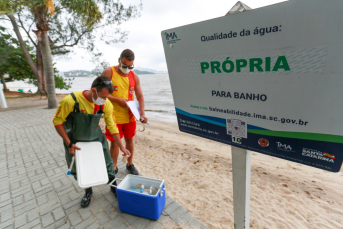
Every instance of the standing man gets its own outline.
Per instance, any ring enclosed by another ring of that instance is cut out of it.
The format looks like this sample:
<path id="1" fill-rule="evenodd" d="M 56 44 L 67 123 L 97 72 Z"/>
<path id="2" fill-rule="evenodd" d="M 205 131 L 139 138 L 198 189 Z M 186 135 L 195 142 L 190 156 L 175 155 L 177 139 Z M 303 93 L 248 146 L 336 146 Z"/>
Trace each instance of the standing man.
<path id="1" fill-rule="evenodd" d="M 69 168 L 72 158 L 75 154 L 75 150 L 79 150 L 81 149 L 74 144 L 78 142 L 89 142 L 96 141 L 102 143 L 109 180 L 112 181 L 115 176 L 115 172 L 113 168 L 113 162 L 109 150 L 106 138 L 99 126 L 99 122 L 102 115 L 103 114 L 108 131 L 124 154 L 130 156 L 130 152 L 124 148 L 119 137 L 119 131 L 114 121 L 114 110 L 111 102 L 106 99 L 109 94 L 113 92 L 112 82 L 105 76 L 100 76 L 94 80 L 91 86 L 91 90 L 81 91 L 76 91 L 62 99 L 54 117 L 53 122 L 57 132 L 63 139 L 66 160 Z M 81 205 L 82 207 L 86 207 L 90 204 L 92 193 L 92 189 L 91 187 L 86 190 L 85 196 L 82 198 Z M 74 165 L 70 173 L 77 179 L 75 164 Z M 115 194 L 115 188 L 111 187 L 112 192 Z"/>
<path id="2" fill-rule="evenodd" d="M 134 67 L 134 61 L 135 57 L 133 52 L 129 49 L 125 49 L 121 54 L 118 60 L 118 66 L 109 67 L 104 70 L 102 75 L 107 76 L 112 81 L 114 89 L 113 93 L 107 97 L 112 102 L 115 112 L 115 118 L 120 135 L 120 139 L 124 136 L 127 149 L 131 152 L 131 156 L 128 159 L 126 168 L 132 175 L 138 175 L 138 172 L 133 163 L 134 145 L 133 138 L 136 132 L 136 120 L 126 102 L 134 100 L 134 95 L 136 95 L 136 99 L 139 103 L 139 107 L 142 123 L 147 123 L 148 120 L 145 115 L 144 108 L 144 99 L 140 84 L 140 81 L 137 74 L 131 71 Z M 110 149 L 116 174 L 118 172 L 117 163 L 119 152 L 119 147 L 112 137 L 108 127 L 106 127 L 106 138 L 111 141 Z"/>

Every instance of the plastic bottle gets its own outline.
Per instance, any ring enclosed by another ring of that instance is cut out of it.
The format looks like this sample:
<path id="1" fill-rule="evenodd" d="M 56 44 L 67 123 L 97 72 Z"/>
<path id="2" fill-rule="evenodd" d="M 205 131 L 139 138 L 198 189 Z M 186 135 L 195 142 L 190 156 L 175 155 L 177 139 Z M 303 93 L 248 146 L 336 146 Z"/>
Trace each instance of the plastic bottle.
<path id="1" fill-rule="evenodd" d="M 144 189 L 144 185 L 143 184 L 139 184 L 135 187 L 138 189 L 140 189 L 140 193 L 143 193 Z"/>
<path id="2" fill-rule="evenodd" d="M 159 189 L 153 186 L 151 186 L 149 192 L 150 195 L 156 195 Z"/>

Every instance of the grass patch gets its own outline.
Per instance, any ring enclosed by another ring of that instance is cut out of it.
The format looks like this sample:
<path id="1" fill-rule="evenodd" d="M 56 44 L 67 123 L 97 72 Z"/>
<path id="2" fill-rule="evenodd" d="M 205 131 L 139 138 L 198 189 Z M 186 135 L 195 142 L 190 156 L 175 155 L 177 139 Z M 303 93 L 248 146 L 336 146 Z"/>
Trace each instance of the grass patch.
<path id="1" fill-rule="evenodd" d="M 8 97 L 4 97 L 7 99 L 15 99 L 27 97 L 28 96 L 21 95 L 23 96 L 18 96 Z"/>

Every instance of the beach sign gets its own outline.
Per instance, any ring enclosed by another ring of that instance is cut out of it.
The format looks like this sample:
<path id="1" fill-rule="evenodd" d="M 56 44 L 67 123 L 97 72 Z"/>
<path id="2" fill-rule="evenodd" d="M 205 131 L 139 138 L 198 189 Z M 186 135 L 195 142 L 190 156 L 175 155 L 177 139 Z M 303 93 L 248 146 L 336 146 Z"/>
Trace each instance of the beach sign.
<path id="1" fill-rule="evenodd" d="M 343 19 L 343 2 L 339 0 L 322 1 L 318 0 L 298 0 L 280 3 L 266 7 L 166 30 L 161 32 L 178 122 L 180 131 L 192 134 L 223 143 L 337 173 L 341 168 L 343 157 L 343 102 L 343 48 L 341 23 Z"/>

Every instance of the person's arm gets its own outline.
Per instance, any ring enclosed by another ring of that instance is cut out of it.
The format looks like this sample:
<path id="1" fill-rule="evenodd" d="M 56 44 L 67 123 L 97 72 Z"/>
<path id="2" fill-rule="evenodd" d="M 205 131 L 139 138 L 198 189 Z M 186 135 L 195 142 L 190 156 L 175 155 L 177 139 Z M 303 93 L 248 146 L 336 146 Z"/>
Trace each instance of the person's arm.
<path id="1" fill-rule="evenodd" d="M 71 148 L 68 147 L 71 141 L 70 140 L 65 130 L 64 125 L 58 125 L 60 126 L 55 126 L 55 128 L 59 135 L 60 135 L 67 146 L 70 154 L 73 155 L 75 155 L 75 150 L 80 150 L 82 149 L 78 147 L 74 144 L 73 143 Z"/>
<path id="2" fill-rule="evenodd" d="M 140 111 L 140 115 L 144 120 L 143 119 L 142 123 L 146 123 L 148 122 L 148 118 L 145 115 L 145 107 L 144 98 L 141 87 L 139 78 L 137 74 L 135 73 L 134 72 L 135 82 L 135 92 L 136 98 L 139 104 Z"/>
<path id="3" fill-rule="evenodd" d="M 122 157 L 123 156 L 125 156 L 125 155 L 129 157 L 131 156 L 131 155 L 130 151 L 125 148 L 124 147 L 121 140 L 119 136 L 119 134 L 116 134 L 112 135 L 112 136 L 116 143 L 119 147 L 120 149 L 123 153 Z"/>
<path id="4" fill-rule="evenodd" d="M 125 155 L 130 156 L 131 154 L 123 145 L 120 139 L 119 135 L 119 131 L 115 122 L 114 112 L 113 105 L 108 101 L 107 100 L 104 106 L 104 120 L 109 131 L 122 152 L 124 153 L 123 156 Z"/>
<path id="5" fill-rule="evenodd" d="M 122 98 L 118 98 L 111 95 L 108 95 L 107 98 L 112 102 L 118 103 L 121 107 L 128 107 L 127 103 L 125 102 L 129 101 Z M 107 77 L 111 80 L 112 76 L 112 69 L 109 67 L 107 68 L 103 71 L 102 76 L 106 76 Z"/>

